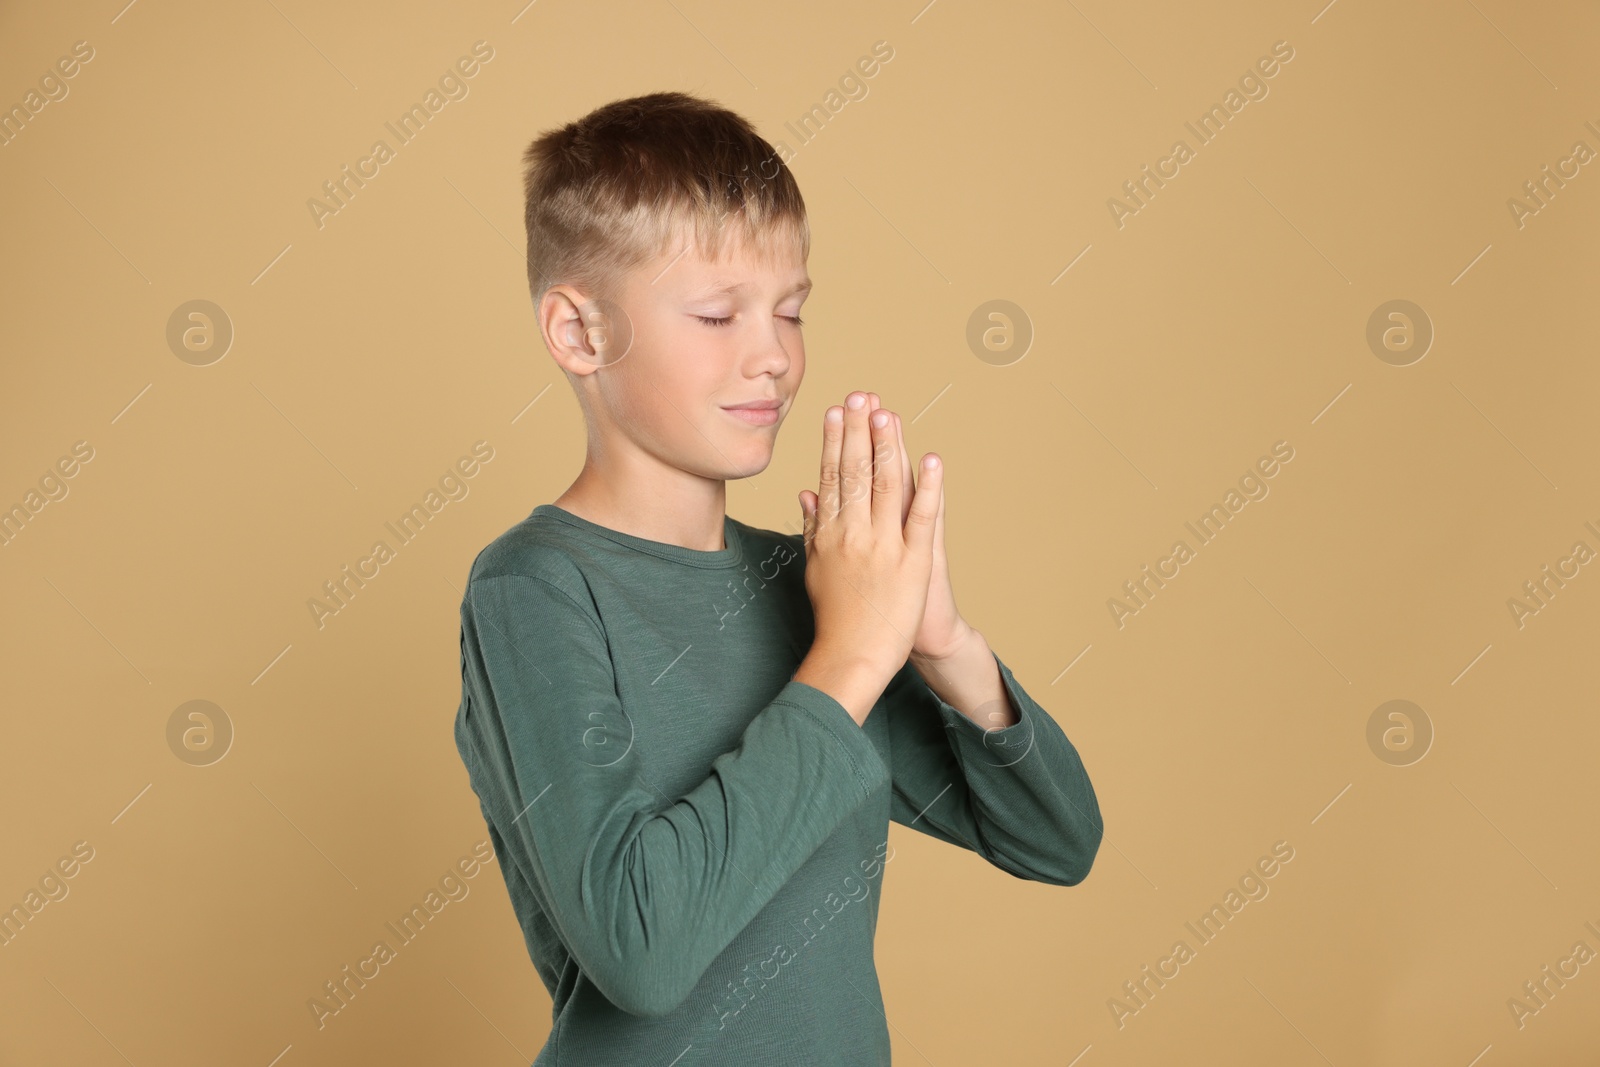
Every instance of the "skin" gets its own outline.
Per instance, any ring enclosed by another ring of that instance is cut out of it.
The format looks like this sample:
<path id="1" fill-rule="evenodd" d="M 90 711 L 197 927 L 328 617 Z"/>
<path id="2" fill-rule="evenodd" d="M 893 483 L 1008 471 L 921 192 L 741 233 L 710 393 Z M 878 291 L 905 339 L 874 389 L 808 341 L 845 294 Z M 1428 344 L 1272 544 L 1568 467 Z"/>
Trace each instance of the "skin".
<path id="1" fill-rule="evenodd" d="M 912 656 L 938 660 L 948 658 L 970 638 L 972 629 L 962 617 L 955 604 L 944 544 L 944 496 L 941 485 L 938 515 L 935 525 L 933 548 L 933 564 L 927 601 L 921 625 L 913 641 Z M 878 394 L 868 391 L 866 398 L 868 411 L 875 413 L 881 409 L 891 421 L 897 442 L 896 454 L 901 467 L 902 481 L 910 490 L 902 500 L 902 524 L 909 513 L 915 484 L 910 456 L 904 443 L 903 426 L 899 414 L 882 407 Z M 808 515 L 817 509 L 818 499 L 816 492 L 804 489 L 800 494 L 803 512 Z"/>
<path id="2" fill-rule="evenodd" d="M 735 237 L 726 243 L 719 262 L 706 261 L 682 234 L 671 250 L 626 277 L 617 292 L 618 317 L 595 319 L 589 293 L 567 284 L 550 286 L 537 309 L 540 329 L 551 356 L 573 383 L 589 429 L 584 469 L 554 504 L 599 525 L 654 541 L 700 550 L 722 550 L 727 480 L 759 475 L 770 464 L 777 439 L 805 377 L 806 357 L 799 316 L 812 284 L 797 249 L 785 249 L 766 262 Z M 956 608 L 944 546 L 944 509 L 941 489 L 927 608 L 913 643 L 911 659 L 939 694 L 967 713 L 1004 695 L 987 645 Z M 753 426 L 728 414 L 721 406 L 774 397 L 782 400 L 777 423 Z M 903 478 L 915 485 L 898 414 L 887 412 L 894 421 Z M 803 511 L 815 509 L 818 494 L 806 489 L 799 494 Z M 871 411 L 882 408 L 877 393 L 863 393 Z M 742 284 L 737 293 L 714 294 L 719 285 Z M 723 326 L 705 319 L 732 319 Z"/>
<path id="3" fill-rule="evenodd" d="M 792 407 L 805 373 L 805 348 L 798 317 L 811 283 L 797 250 L 767 264 L 730 239 L 719 263 L 705 262 L 687 240 L 629 275 L 618 288 L 617 302 L 631 327 L 632 341 L 624 354 L 614 348 L 625 326 L 608 339 L 580 314 L 591 296 L 567 284 L 551 286 L 540 303 L 539 320 L 547 349 L 574 384 L 588 427 L 587 457 L 578 479 L 553 503 L 592 522 L 644 538 L 698 550 L 722 550 L 727 480 L 756 476 L 770 464 L 779 430 Z M 720 406 L 774 397 L 782 398 L 778 422 L 770 426 L 750 426 L 722 410 Z M 708 291 L 724 283 L 742 283 L 747 289 L 734 295 L 713 295 Z M 726 325 L 710 325 L 697 317 L 733 319 Z"/>

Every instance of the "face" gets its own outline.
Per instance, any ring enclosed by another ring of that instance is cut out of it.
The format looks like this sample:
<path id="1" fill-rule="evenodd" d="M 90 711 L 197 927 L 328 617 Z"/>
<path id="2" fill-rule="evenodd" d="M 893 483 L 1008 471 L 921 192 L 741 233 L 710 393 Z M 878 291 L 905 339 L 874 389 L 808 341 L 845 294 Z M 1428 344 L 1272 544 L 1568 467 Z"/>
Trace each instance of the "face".
<path id="1" fill-rule="evenodd" d="M 758 475 L 770 463 L 778 430 L 793 404 L 805 372 L 805 353 L 799 317 L 811 284 L 803 260 L 787 248 L 779 261 L 764 264 L 736 238 L 729 238 L 719 262 L 705 262 L 687 239 L 680 240 L 671 252 L 633 273 L 619 289 L 618 301 L 632 331 L 623 356 L 601 356 L 599 369 L 580 380 L 580 389 L 590 390 L 590 407 L 607 461 L 651 460 L 707 479 L 730 480 Z M 776 410 L 734 412 L 730 407 L 776 401 Z"/>

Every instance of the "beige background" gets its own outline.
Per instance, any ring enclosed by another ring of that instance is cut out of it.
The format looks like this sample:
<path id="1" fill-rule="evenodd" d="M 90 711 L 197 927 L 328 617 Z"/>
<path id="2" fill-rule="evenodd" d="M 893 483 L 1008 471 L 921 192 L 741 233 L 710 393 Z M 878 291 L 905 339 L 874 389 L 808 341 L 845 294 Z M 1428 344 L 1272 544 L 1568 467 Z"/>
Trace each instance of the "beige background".
<path id="1" fill-rule="evenodd" d="M 5 231 L 0 504 L 21 503 L 78 440 L 94 454 L 0 554 L 7 622 L 0 904 L 18 904 L 80 840 L 94 855 L 0 952 L 0 1063 L 527 1064 L 548 1034 L 549 1008 L 492 865 L 320 1031 L 307 1004 L 487 834 L 450 736 L 459 694 L 457 608 L 476 550 L 568 485 L 583 461 L 579 409 L 536 337 L 523 271 L 519 152 L 535 134 L 617 97 L 676 87 L 721 100 L 788 147 L 811 213 L 810 375 L 770 469 L 728 491 L 733 515 L 776 530 L 798 521 L 797 490 L 815 486 L 821 409 L 860 387 L 909 417 L 908 446 L 946 457 L 951 566 L 961 607 L 1080 748 L 1099 794 L 1108 834 L 1091 876 L 1071 890 L 1031 884 L 897 825 L 877 952 L 898 1064 L 1589 1064 L 1600 1047 L 1600 964 L 1584 966 L 1519 1027 L 1507 1002 L 1575 949 L 1600 951 L 1594 779 L 1600 570 L 1591 562 L 1519 628 L 1506 602 L 1581 542 L 1600 550 L 1594 304 L 1600 165 L 1592 162 L 1519 228 L 1506 202 L 1581 142 L 1600 151 L 1599 12 L 1586 3 L 1295 4 L 812 4 L 755 17 L 733 3 L 208 4 L 9 5 L 0 16 L 0 103 L 9 109 L 80 39 L 95 55 L 0 153 Z M 455 100 L 319 230 L 306 205 L 480 39 L 495 51 Z M 1123 628 L 1106 606 L 1280 440 L 1295 458 Z M 306 605 L 481 439 L 495 457 L 320 630 Z M 1424 359 L 1395 367 L 1367 347 L 1368 317 L 1395 298 L 1419 304 L 1436 332 Z M 219 305 L 236 334 L 223 359 L 196 367 L 168 348 L 168 319 L 197 298 Z M 235 731 L 224 759 L 196 767 L 168 747 L 168 720 L 191 699 L 217 704 Z M 1435 734 L 1421 761 L 1391 765 L 1367 741 L 1374 709 L 1396 698 L 1417 704 Z M 1280 40 L 1295 54 L 1210 145 L 1185 130 Z M 996 298 L 1017 304 L 1035 334 L 1027 354 L 979 359 L 965 339 L 973 312 Z M 1295 854 L 1210 945 L 1186 931 L 1280 840 Z M 894 56 L 803 148 L 789 129 L 882 39 Z M 1196 157 L 1120 229 L 1106 203 L 1182 136 Z M 1196 955 L 1120 1028 L 1107 1003 L 1182 938 Z"/>

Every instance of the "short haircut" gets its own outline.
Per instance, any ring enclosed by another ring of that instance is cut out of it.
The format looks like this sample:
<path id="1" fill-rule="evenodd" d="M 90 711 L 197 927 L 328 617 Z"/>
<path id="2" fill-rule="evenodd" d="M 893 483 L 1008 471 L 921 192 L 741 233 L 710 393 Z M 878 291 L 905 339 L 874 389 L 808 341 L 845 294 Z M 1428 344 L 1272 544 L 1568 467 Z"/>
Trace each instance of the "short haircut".
<path id="1" fill-rule="evenodd" d="M 803 198 L 789 168 L 746 119 L 712 101 L 679 92 L 659 92 L 611 102 L 568 124 L 542 132 L 523 153 L 528 285 L 536 309 L 552 284 L 570 284 L 597 298 L 615 299 L 625 274 L 661 256 L 686 223 L 703 258 L 716 262 L 723 249 L 723 237 L 730 231 L 761 259 L 772 263 L 776 253 L 797 248 L 802 262 L 809 257 L 809 231 Z"/>

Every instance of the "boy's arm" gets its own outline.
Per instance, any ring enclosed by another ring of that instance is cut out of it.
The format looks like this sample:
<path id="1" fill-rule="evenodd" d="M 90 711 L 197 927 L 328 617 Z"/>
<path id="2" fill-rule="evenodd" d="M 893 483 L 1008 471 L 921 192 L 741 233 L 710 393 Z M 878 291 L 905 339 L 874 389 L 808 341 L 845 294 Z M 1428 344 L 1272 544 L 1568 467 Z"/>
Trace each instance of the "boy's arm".
<path id="1" fill-rule="evenodd" d="M 712 961 L 851 812 L 890 778 L 871 741 L 831 695 L 792 680 L 754 717 L 737 748 L 716 758 L 708 778 L 674 799 L 640 779 L 635 733 L 616 691 L 611 657 L 629 655 L 628 648 L 612 649 L 594 612 L 554 580 L 523 574 L 472 579 L 462 609 L 463 712 L 457 727 L 458 744 L 486 812 L 507 840 L 507 857 L 536 894 L 580 967 L 615 1005 L 632 1013 L 659 1018 L 682 1003 Z"/>
<path id="2" fill-rule="evenodd" d="M 882 696 L 891 731 L 892 819 L 934 837 L 969 849 L 1016 877 L 1059 885 L 1076 885 L 1088 874 L 1103 835 L 1103 824 L 1093 786 L 1074 746 L 1047 712 L 1028 694 L 978 633 L 970 655 L 946 667 L 952 677 L 940 683 L 950 695 L 998 693 L 996 700 L 971 709 L 978 721 L 938 696 L 910 660 L 894 678 Z M 998 681 L 971 676 L 980 670 L 995 670 Z M 988 729 L 981 721 L 1012 724 Z"/>

